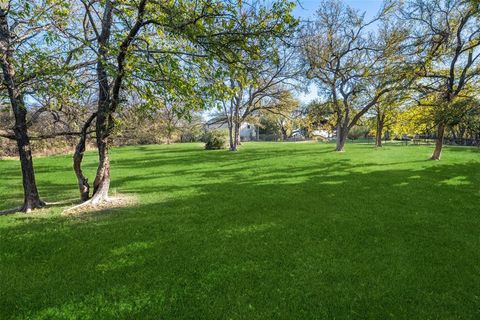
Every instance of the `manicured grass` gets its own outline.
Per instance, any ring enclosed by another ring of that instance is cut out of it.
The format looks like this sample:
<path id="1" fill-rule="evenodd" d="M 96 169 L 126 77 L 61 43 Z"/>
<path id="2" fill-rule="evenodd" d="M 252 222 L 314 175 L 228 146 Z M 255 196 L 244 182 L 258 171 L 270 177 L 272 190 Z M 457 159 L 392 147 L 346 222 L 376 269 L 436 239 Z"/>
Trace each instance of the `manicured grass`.
<path id="1" fill-rule="evenodd" d="M 367 319 L 480 319 L 480 153 L 478 149 L 446 148 L 441 162 L 427 161 L 432 149 L 425 146 L 389 146 L 377 151 L 370 145 L 348 145 L 345 153 L 333 153 L 331 144 L 249 143 L 236 153 L 225 151 L 204 151 L 200 144 L 161 146 L 128 147 L 112 150 L 112 192 L 135 193 L 140 202 L 133 207 L 113 210 L 71 218 L 60 216 L 62 205 L 34 213 L 0 217 L 0 319 Z M 39 187 L 43 198 L 49 202 L 70 200 L 78 197 L 69 155 L 35 159 Z M 17 161 L 0 161 L 0 210 L 20 204 L 22 194 Z M 97 155 L 90 153 L 86 157 L 87 173 L 92 176 Z"/>

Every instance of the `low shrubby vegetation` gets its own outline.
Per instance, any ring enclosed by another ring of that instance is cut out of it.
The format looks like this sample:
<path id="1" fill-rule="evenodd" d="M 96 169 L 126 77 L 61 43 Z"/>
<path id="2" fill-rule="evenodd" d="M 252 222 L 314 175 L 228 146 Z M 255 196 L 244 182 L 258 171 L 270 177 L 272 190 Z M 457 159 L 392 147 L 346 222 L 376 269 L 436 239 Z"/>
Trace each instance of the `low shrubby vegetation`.
<path id="1" fill-rule="evenodd" d="M 205 149 L 207 150 L 226 149 L 228 144 L 228 133 L 224 130 L 220 130 L 216 129 L 218 130 L 212 130 L 208 131 L 205 135 Z"/>

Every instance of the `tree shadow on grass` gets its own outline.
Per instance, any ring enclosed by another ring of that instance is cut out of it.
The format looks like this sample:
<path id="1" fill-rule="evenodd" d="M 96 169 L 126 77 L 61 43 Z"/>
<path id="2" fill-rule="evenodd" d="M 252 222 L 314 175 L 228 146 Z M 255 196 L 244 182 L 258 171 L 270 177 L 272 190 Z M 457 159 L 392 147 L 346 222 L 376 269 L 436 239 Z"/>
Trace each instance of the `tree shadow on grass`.
<path id="1" fill-rule="evenodd" d="M 450 145 L 448 146 L 444 146 L 445 150 L 456 152 L 467 152 L 476 153 L 480 153 L 480 147 L 463 146 L 457 145 Z"/>
<path id="2" fill-rule="evenodd" d="M 168 166 L 187 168 L 191 170 L 183 169 L 178 172 L 168 169 L 169 174 L 174 175 L 202 170 L 198 166 L 208 167 L 214 164 L 219 167 L 234 167 L 240 169 L 261 160 L 288 158 L 292 156 L 317 157 L 322 154 L 334 152 L 329 149 L 296 148 L 279 150 L 273 146 L 252 146 L 238 153 L 232 153 L 226 150 L 206 151 L 198 144 L 189 145 L 154 146 L 142 146 L 137 148 L 129 147 L 113 149 L 111 159 L 113 187 L 122 186 L 122 181 L 116 181 L 117 178 L 125 180 L 156 178 L 156 176 L 146 176 L 145 171 L 152 170 L 162 174 Z M 35 160 L 35 169 L 39 190 L 41 197 L 48 202 L 58 202 L 78 195 L 75 175 L 72 169 L 70 156 L 54 156 L 49 159 L 45 158 Z M 16 192 L 8 192 L 8 199 L 2 199 L 7 193 L 2 194 L 0 189 L 0 209 L 6 209 L 20 206 L 23 198 L 21 184 L 19 162 L 13 162 L 1 168 L 3 177 L 16 177 L 10 181 Z M 95 151 L 87 152 L 84 160 L 83 169 L 87 176 L 93 179 L 97 164 Z M 124 170 L 140 168 L 143 170 L 136 174 L 130 173 L 125 177 L 116 173 Z"/>
<path id="3" fill-rule="evenodd" d="M 478 163 L 437 164 L 412 170 L 387 168 L 359 171 L 359 166 L 347 159 L 326 159 L 319 164 L 283 163 L 271 169 L 268 164 L 256 169 L 244 162 L 233 167 L 223 166 L 200 170 L 187 167 L 157 178 L 125 175 L 114 180 L 115 187 L 133 190 L 144 197 L 137 206 L 74 217 L 42 217 L 20 220 L 23 216 L 12 216 L 0 234 L 0 284 L 0 317 L 53 318 L 193 318 L 277 318 L 417 318 L 474 318 L 478 313 L 478 286 L 480 279 L 476 261 L 480 261 L 478 230 L 480 226 L 478 207 L 480 203 Z"/>

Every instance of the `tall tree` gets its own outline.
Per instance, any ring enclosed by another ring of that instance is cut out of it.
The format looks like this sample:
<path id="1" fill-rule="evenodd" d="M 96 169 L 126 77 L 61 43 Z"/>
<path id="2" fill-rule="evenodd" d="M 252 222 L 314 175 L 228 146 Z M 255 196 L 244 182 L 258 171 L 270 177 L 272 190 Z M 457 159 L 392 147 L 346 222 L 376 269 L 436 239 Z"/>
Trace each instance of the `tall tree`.
<path id="1" fill-rule="evenodd" d="M 24 195 L 24 202 L 20 210 L 27 212 L 45 205 L 38 193 L 34 169 L 29 135 L 28 131 L 29 123 L 27 118 L 29 107 L 26 101 L 27 91 L 40 90 L 46 79 L 55 79 L 54 75 L 60 74 L 66 71 L 69 63 L 68 54 L 56 46 L 55 39 L 50 32 L 52 28 L 52 20 L 61 23 L 66 20 L 64 1 L 4 1 L 0 6 L 0 63 L 2 71 L 3 88 L 7 93 L 14 117 L 13 138 L 17 144 L 21 167 Z M 44 109 L 37 110 L 39 114 Z"/>
<path id="2" fill-rule="evenodd" d="M 260 50 L 256 59 L 248 57 L 233 66 L 229 65 L 229 72 L 227 72 L 225 81 L 229 84 L 229 89 L 232 94 L 227 101 L 222 101 L 221 115 L 217 118 L 222 122 L 228 123 L 230 151 L 236 151 L 240 140 L 240 127 L 249 117 L 258 116 L 262 113 L 280 113 L 285 111 L 284 101 L 288 91 L 296 87 L 295 79 L 299 78 L 301 71 L 293 63 L 296 53 L 290 48 L 279 48 L 279 41 L 275 41 Z M 295 24 L 283 26 L 277 36 L 286 39 L 295 31 Z"/>
<path id="3" fill-rule="evenodd" d="M 299 101 L 294 97 L 290 91 L 284 91 L 277 100 L 269 101 L 274 105 L 268 106 L 265 110 L 261 110 L 260 117 L 260 125 L 264 127 L 264 129 L 269 129 L 280 136 L 283 141 L 287 140 L 291 135 L 295 125 L 299 111 Z"/>
<path id="4" fill-rule="evenodd" d="M 393 4 L 385 3 L 382 9 L 376 17 L 371 20 L 366 20 L 365 15 L 338 1 L 328 0 L 322 2 L 316 16 L 316 20 L 307 27 L 302 35 L 301 42 L 301 49 L 304 61 L 308 68 L 307 77 L 314 80 L 323 94 L 331 100 L 337 120 L 336 131 L 336 150 L 342 152 L 350 129 L 355 126 L 359 119 L 378 103 L 379 99 L 387 93 L 408 85 L 407 64 L 400 54 L 406 33 L 397 23 L 387 23 L 389 17 L 388 13 L 393 10 Z M 375 34 L 370 31 L 373 26 L 379 26 Z"/>
<path id="5" fill-rule="evenodd" d="M 290 12 L 293 6 L 290 2 L 281 0 L 275 2 L 270 6 L 259 5 L 256 1 L 227 2 L 218 0 L 183 0 L 168 2 L 152 0 L 126 1 L 91 1 L 79 0 L 83 6 L 81 23 L 83 38 L 78 38 L 78 29 L 60 29 L 66 34 L 87 46 L 88 50 L 97 60 L 96 71 L 96 80 L 98 84 L 98 105 L 96 113 L 96 139 L 99 156 L 99 161 L 93 187 L 93 193 L 88 203 L 94 205 L 108 200 L 108 193 L 110 181 L 109 141 L 116 126 L 115 115 L 121 105 L 122 95 L 129 86 L 135 84 L 135 75 L 147 76 L 148 79 L 136 79 L 143 84 L 147 81 L 152 81 L 165 86 L 173 73 L 176 77 L 190 62 L 185 57 L 203 58 L 208 61 L 215 59 L 233 61 L 238 54 L 253 54 L 264 42 L 252 43 L 249 39 L 261 39 L 284 21 L 292 20 Z M 139 61 L 143 61 L 147 75 L 136 71 L 131 67 L 139 65 Z M 169 87 L 171 93 L 175 91 L 176 82 Z"/>
<path id="6" fill-rule="evenodd" d="M 415 27 L 412 36 L 412 43 L 416 52 L 420 52 L 419 59 L 423 66 L 419 73 L 422 77 L 418 84 L 418 89 L 422 96 L 434 96 L 433 104 L 437 125 L 436 144 L 431 160 L 440 160 L 444 139 L 445 131 L 449 124 L 449 111 L 458 99 L 465 98 L 469 93 L 465 90 L 469 83 L 477 80 L 480 73 L 478 62 L 480 55 L 480 28 L 479 11 L 480 5 L 478 1 L 455 0 L 434 0 L 428 1 L 412 0 L 407 2 L 406 6 L 402 12 L 405 22 Z"/>
<path id="7" fill-rule="evenodd" d="M 390 128 L 396 123 L 398 115 L 402 108 L 406 104 L 407 96 L 412 92 L 404 88 L 393 92 L 391 92 L 383 96 L 373 108 L 373 112 L 375 116 L 375 147 L 382 147 L 382 140 L 384 136 L 384 131 L 386 128 Z"/>
<path id="8" fill-rule="evenodd" d="M 324 130 L 331 134 L 335 131 L 336 125 L 337 123 L 336 118 L 336 114 L 332 102 L 330 101 L 323 102 L 317 99 L 310 102 L 306 105 L 300 110 L 302 118 L 301 126 L 305 132 L 305 135 L 311 137 L 314 131 L 319 130 Z"/>

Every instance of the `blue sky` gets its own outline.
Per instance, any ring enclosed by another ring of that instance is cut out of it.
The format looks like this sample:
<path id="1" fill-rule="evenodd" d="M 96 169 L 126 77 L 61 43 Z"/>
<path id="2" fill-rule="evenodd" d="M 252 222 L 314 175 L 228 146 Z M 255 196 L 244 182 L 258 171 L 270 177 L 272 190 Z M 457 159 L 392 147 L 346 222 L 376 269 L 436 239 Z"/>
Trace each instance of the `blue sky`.
<path id="1" fill-rule="evenodd" d="M 383 1 L 381 0 L 344 0 L 343 2 L 354 8 L 366 13 L 366 17 L 372 17 L 377 14 L 380 8 Z M 320 0 L 301 0 L 299 5 L 294 9 L 294 14 L 304 20 L 314 17 L 315 12 L 318 8 L 320 4 Z M 298 97 L 302 103 L 307 103 L 313 100 L 319 96 L 316 90 L 314 85 L 310 85 L 308 93 L 298 94 Z"/>
<path id="2" fill-rule="evenodd" d="M 351 6 L 367 13 L 367 16 L 372 16 L 376 14 L 380 8 L 382 0 L 343 0 L 343 2 Z M 320 0 L 300 0 L 300 5 L 297 5 L 293 13 L 303 19 L 311 18 L 320 5 Z"/>

